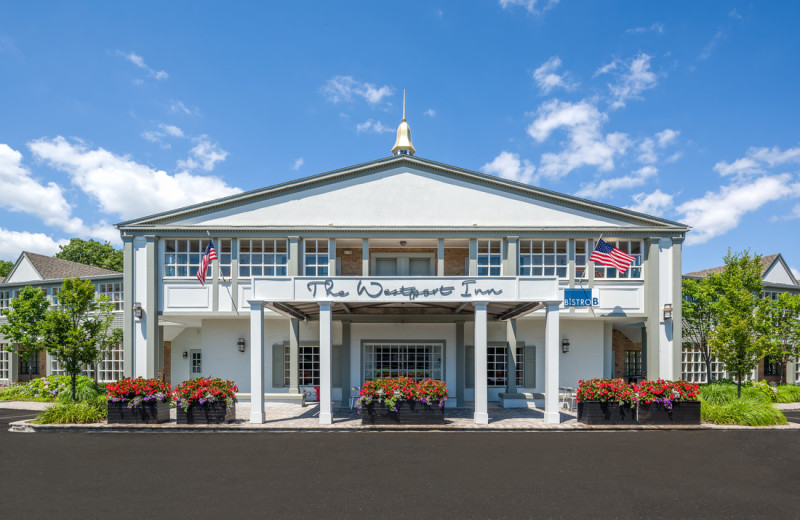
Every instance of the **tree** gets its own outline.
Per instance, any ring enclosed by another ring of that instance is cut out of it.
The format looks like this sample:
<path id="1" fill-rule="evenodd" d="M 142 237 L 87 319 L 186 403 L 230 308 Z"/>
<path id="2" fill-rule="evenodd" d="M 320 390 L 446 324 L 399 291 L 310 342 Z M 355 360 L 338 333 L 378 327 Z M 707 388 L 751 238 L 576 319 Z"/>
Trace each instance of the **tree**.
<path id="1" fill-rule="evenodd" d="M 85 240 L 74 238 L 66 245 L 59 246 L 60 250 L 55 256 L 57 258 L 94 266 L 110 270 L 121 272 L 123 271 L 123 252 L 115 249 L 107 242 L 101 243 L 94 240 Z"/>
<path id="2" fill-rule="evenodd" d="M 0 277 L 7 277 L 10 272 L 13 269 L 14 263 L 10 262 L 11 261 L 0 260 Z"/>
<path id="3" fill-rule="evenodd" d="M 748 249 L 739 254 L 728 251 L 724 258 L 726 264 L 724 271 L 711 278 L 718 300 L 716 305 L 717 322 L 711 333 L 709 340 L 717 358 L 724 363 L 728 372 L 736 375 L 738 384 L 737 393 L 741 397 L 741 384 L 743 376 L 755 368 L 762 357 L 767 343 L 767 302 L 761 298 L 761 274 L 762 268 L 759 255 L 751 255 Z"/>
<path id="4" fill-rule="evenodd" d="M 785 368 L 790 359 L 800 359 L 800 294 L 780 293 L 777 300 L 767 300 L 766 305 L 769 325 L 765 355 L 780 365 L 780 384 L 784 383 Z"/>
<path id="5" fill-rule="evenodd" d="M 121 340 L 121 329 L 110 329 L 113 307 L 106 296 L 96 296 L 94 286 L 90 281 L 71 278 L 64 281 L 58 294 L 58 306 L 48 310 L 42 327 L 44 346 L 51 355 L 57 358 L 72 381 L 72 398 L 76 401 L 76 378 L 85 366 L 96 366 L 113 345 Z"/>
<path id="6" fill-rule="evenodd" d="M 713 354 L 710 341 L 709 341 L 716 322 L 716 312 L 717 296 L 715 292 L 714 281 L 711 277 L 699 279 L 684 279 L 682 283 L 682 293 L 684 300 L 682 306 L 682 323 L 683 337 L 689 341 L 700 350 L 701 356 L 706 368 L 708 382 L 712 382 L 712 360 Z"/>
<path id="7" fill-rule="evenodd" d="M 42 339 L 43 334 L 42 327 L 48 309 L 50 305 L 44 292 L 37 288 L 26 286 L 20 291 L 19 295 L 10 301 L 10 308 L 2 311 L 8 321 L 0 326 L 0 333 L 4 335 L 11 344 L 4 349 L 12 352 L 16 351 L 23 362 L 35 357 L 43 350 Z"/>

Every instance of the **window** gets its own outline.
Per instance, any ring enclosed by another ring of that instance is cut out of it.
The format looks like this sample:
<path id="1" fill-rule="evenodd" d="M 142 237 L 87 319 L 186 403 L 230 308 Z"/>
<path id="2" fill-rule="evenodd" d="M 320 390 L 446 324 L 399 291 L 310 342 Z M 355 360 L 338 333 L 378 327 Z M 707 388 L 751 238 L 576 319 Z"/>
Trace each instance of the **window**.
<path id="1" fill-rule="evenodd" d="M 507 347 L 503 346 L 490 347 L 487 347 L 487 374 L 488 378 L 487 383 L 489 387 L 507 387 L 508 370 Z M 524 386 L 524 347 L 517 347 L 516 352 L 517 357 L 516 372 L 516 382 L 517 386 Z"/>
<path id="2" fill-rule="evenodd" d="M 500 276 L 502 271 L 502 240 L 478 240 L 477 263 L 477 270 L 478 276 Z"/>
<path id="3" fill-rule="evenodd" d="M 96 286 L 96 292 L 100 295 L 107 296 L 115 311 L 123 311 L 123 302 L 122 298 L 123 294 L 123 284 L 120 282 L 112 282 L 110 283 L 98 283 Z"/>
<path id="4" fill-rule="evenodd" d="M 181 239 L 177 240 L 173 239 L 164 240 L 165 244 L 164 265 L 164 276 L 172 278 L 188 278 L 195 277 L 199 268 L 203 254 L 208 243 L 208 239 L 195 239 L 187 240 Z M 208 279 L 211 275 L 211 265 L 209 265 L 206 275 Z"/>
<path id="5" fill-rule="evenodd" d="M 633 377 L 642 377 L 642 354 L 641 350 L 624 350 L 624 377 L 628 378 Z"/>
<path id="6" fill-rule="evenodd" d="M 38 353 L 29 356 L 26 360 L 23 360 L 23 356 L 19 354 L 19 375 L 38 375 L 40 372 L 39 357 Z"/>
<path id="7" fill-rule="evenodd" d="M 773 291 L 763 291 L 761 294 L 761 298 L 770 300 L 774 301 L 778 301 L 778 296 L 781 292 Z"/>
<path id="8" fill-rule="evenodd" d="M 684 347 L 682 351 L 682 374 L 681 379 L 690 382 L 703 384 L 707 383 L 706 365 L 703 360 L 699 348 L 691 347 L 688 348 Z M 726 372 L 723 363 L 712 357 L 711 363 L 712 377 L 715 380 L 735 376 Z M 753 373 L 746 375 L 743 380 L 751 380 L 755 377 Z"/>
<path id="9" fill-rule="evenodd" d="M 202 373 L 202 355 L 201 351 L 197 350 L 192 350 L 190 356 L 190 373 L 193 377 L 196 376 L 200 376 Z"/>
<path id="10" fill-rule="evenodd" d="M 123 347 L 122 342 L 114 345 L 111 349 L 98 364 L 98 382 L 104 382 L 116 381 L 124 378 L 123 353 Z"/>
<path id="11" fill-rule="evenodd" d="M 217 259 L 220 272 L 220 276 L 223 278 L 231 278 L 232 250 L 232 239 L 218 239 L 215 244 L 218 261 Z"/>
<path id="12" fill-rule="evenodd" d="M 588 278 L 587 269 L 586 269 L 591 246 L 591 241 L 583 239 L 577 239 L 575 242 L 575 277 L 579 279 L 584 278 Z"/>
<path id="13" fill-rule="evenodd" d="M 777 360 L 768 356 L 764 358 L 764 376 L 772 376 L 776 377 L 781 375 L 781 369 L 780 365 Z"/>
<path id="14" fill-rule="evenodd" d="M 10 304 L 11 300 L 17 297 L 19 291 L 13 290 L 2 290 L 0 293 L 0 310 L 10 308 Z"/>
<path id="15" fill-rule="evenodd" d="M 0 343 L 0 381 L 3 381 L 5 383 L 10 383 L 11 377 L 11 352 L 6 351 L 3 349 L 9 345 L 6 343 Z"/>
<path id="16" fill-rule="evenodd" d="M 298 382 L 299 386 L 316 386 L 320 384 L 320 346 L 298 346 Z M 289 386 L 290 382 L 290 351 L 288 345 L 284 351 L 284 386 Z"/>
<path id="17" fill-rule="evenodd" d="M 288 268 L 287 240 L 239 240 L 239 277 L 244 278 L 267 276 L 286 276 Z"/>
<path id="18" fill-rule="evenodd" d="M 637 279 L 642 277 L 642 241 L 610 240 L 606 240 L 607 243 L 634 257 L 634 261 L 624 274 L 619 273 L 616 268 L 595 264 L 594 271 L 595 279 Z M 595 248 L 592 242 L 592 250 Z"/>
<path id="19" fill-rule="evenodd" d="M 52 287 L 46 290 L 47 298 L 50 303 L 52 307 L 57 308 L 59 307 L 58 296 L 59 290 L 60 292 L 60 287 Z"/>
<path id="20" fill-rule="evenodd" d="M 417 380 L 430 378 L 442 380 L 443 376 L 443 345 L 422 343 L 418 344 L 404 344 L 368 343 L 364 346 L 364 380 L 366 381 L 378 378 L 393 377 L 407 377 Z"/>
<path id="21" fill-rule="evenodd" d="M 304 276 L 328 276 L 328 267 L 329 263 L 328 256 L 328 240 L 305 240 L 304 270 Z"/>
<path id="22" fill-rule="evenodd" d="M 550 277 L 566 278 L 568 261 L 566 240 L 520 240 L 519 247 L 519 276 Z"/>

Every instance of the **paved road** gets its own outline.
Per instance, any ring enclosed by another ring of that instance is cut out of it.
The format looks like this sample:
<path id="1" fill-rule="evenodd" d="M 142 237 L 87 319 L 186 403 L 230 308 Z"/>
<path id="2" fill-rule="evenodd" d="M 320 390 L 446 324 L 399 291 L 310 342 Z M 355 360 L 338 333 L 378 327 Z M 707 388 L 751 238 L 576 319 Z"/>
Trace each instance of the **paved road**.
<path id="1" fill-rule="evenodd" d="M 132 434 L 93 433 L 13 434 L 6 431 L 7 416 L 24 414 L 20 411 L 0 410 L 0 515 L 4 518 L 237 518 L 697 518 L 800 518 L 800 431 L 691 431 L 483 433 L 300 433 Z"/>

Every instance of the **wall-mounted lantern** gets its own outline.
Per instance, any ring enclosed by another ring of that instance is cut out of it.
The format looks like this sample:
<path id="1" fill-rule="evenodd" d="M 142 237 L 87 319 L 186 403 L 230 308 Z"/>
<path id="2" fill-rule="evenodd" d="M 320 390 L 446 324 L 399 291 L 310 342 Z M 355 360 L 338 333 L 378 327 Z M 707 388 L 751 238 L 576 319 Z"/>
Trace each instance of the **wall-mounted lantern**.
<path id="1" fill-rule="evenodd" d="M 563 339 L 561 343 L 562 353 L 568 353 L 569 351 L 570 344 L 569 340 L 565 338 L 566 339 Z"/>
<path id="2" fill-rule="evenodd" d="M 241 337 L 237 339 L 237 347 L 239 352 L 245 352 L 245 349 L 246 345 L 245 338 Z"/>
<path id="3" fill-rule="evenodd" d="M 673 308 L 671 304 L 668 303 L 664 305 L 663 312 L 664 321 L 672 319 L 673 315 Z"/>
<path id="4" fill-rule="evenodd" d="M 137 302 L 135 303 L 134 303 L 132 308 L 134 317 L 137 319 L 141 319 L 143 316 L 143 309 L 141 303 Z"/>
<path id="5" fill-rule="evenodd" d="M 188 359 L 188 351 L 184 350 L 182 353 L 182 358 L 184 359 Z"/>

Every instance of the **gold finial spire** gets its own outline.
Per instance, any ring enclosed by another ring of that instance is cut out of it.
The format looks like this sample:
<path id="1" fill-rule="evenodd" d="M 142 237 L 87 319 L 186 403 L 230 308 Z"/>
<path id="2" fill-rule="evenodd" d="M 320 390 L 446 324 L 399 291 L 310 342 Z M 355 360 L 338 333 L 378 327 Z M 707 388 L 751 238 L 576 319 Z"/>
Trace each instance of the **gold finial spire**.
<path id="1" fill-rule="evenodd" d="M 405 106 L 405 89 L 403 95 L 403 113 L 402 120 L 397 130 L 397 137 L 392 152 L 395 156 L 400 155 L 413 155 L 416 151 L 411 141 L 411 134 L 410 127 L 406 121 Z"/>

